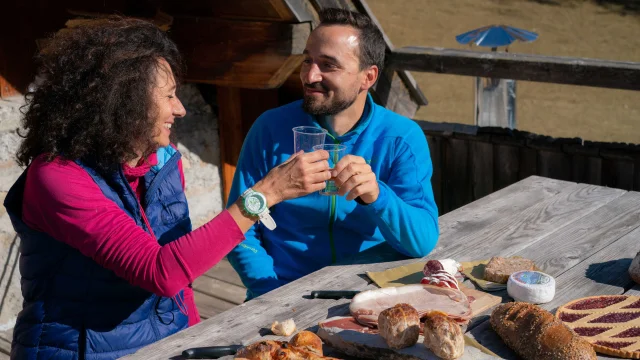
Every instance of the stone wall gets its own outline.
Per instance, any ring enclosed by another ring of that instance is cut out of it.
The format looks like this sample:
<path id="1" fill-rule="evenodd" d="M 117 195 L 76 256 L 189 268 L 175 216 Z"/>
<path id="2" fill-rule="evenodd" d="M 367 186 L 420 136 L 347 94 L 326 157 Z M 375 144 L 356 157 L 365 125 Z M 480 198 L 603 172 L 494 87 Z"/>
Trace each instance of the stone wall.
<path id="1" fill-rule="evenodd" d="M 186 194 L 190 205 L 191 217 L 195 228 L 200 226 L 218 214 L 223 209 L 221 187 L 218 124 L 217 118 L 210 106 L 206 103 L 197 87 L 192 84 L 184 84 L 178 95 L 187 110 L 187 117 L 177 120 L 172 129 L 172 140 L 178 147 L 182 154 L 186 181 Z M 20 276 L 17 267 L 17 252 L 18 242 L 4 207 L 0 205 L 0 352 L 4 350 L 3 339 L 11 339 L 11 332 L 17 313 L 21 309 Z M 0 203 L 3 202 L 9 189 L 23 171 L 15 162 L 14 157 L 21 140 L 16 130 L 20 124 L 20 108 L 24 103 L 22 96 L 8 99 L 0 99 Z"/>

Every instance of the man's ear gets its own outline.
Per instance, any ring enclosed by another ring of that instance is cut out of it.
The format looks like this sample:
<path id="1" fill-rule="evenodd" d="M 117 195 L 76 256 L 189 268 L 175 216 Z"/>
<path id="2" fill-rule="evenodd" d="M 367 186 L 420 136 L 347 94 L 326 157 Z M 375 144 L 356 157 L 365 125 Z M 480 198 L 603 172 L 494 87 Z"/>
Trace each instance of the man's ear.
<path id="1" fill-rule="evenodd" d="M 365 74 L 361 87 L 361 89 L 367 91 L 373 86 L 378 78 L 379 74 L 379 69 L 377 65 L 373 65 L 368 68 L 364 70 L 364 76 Z"/>

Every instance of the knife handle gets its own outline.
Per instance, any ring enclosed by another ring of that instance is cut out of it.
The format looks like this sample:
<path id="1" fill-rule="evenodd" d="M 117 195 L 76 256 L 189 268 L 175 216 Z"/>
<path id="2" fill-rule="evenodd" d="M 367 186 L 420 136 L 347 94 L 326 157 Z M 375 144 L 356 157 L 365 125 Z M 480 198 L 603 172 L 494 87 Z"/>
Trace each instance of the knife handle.
<path id="1" fill-rule="evenodd" d="M 187 349 L 182 352 L 182 357 L 186 359 L 215 359 L 226 356 L 231 355 L 235 355 L 238 350 L 243 346 L 240 345 L 232 345 L 228 346 L 223 346 L 203 347 Z"/>
<path id="2" fill-rule="evenodd" d="M 320 290 L 316 291 L 312 291 L 310 295 L 312 299 L 313 298 L 324 299 L 336 299 L 334 300 L 343 299 L 350 299 L 354 297 L 359 291 L 335 290 Z"/>

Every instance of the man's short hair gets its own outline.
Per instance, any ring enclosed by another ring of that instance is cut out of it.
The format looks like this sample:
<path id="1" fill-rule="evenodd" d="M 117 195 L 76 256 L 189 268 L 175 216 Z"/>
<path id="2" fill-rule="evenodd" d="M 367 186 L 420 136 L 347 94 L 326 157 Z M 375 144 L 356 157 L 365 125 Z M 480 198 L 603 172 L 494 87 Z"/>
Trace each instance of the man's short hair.
<path id="1" fill-rule="evenodd" d="M 386 45 L 382 34 L 380 30 L 368 16 L 360 13 L 338 8 L 329 8 L 320 12 L 320 26 L 337 25 L 344 25 L 354 27 L 359 33 L 359 54 L 360 69 L 362 70 L 372 65 L 377 65 L 380 74 L 383 70 L 385 55 Z"/>

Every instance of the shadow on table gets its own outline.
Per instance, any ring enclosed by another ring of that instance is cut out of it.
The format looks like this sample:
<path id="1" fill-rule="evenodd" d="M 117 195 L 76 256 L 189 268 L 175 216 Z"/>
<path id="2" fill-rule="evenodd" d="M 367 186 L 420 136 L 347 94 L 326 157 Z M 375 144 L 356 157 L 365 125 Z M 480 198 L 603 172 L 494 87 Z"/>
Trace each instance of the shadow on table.
<path id="1" fill-rule="evenodd" d="M 615 260 L 605 262 L 592 264 L 587 268 L 585 276 L 590 279 L 596 282 L 607 285 L 623 287 L 625 288 L 630 287 L 633 282 L 628 274 L 628 270 L 632 261 L 631 257 Z"/>
<path id="2" fill-rule="evenodd" d="M 400 253 L 394 249 L 387 243 L 383 242 L 354 256 L 339 261 L 334 265 L 343 265 L 366 264 L 387 262 L 410 259 L 412 258 Z"/>

